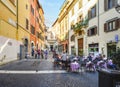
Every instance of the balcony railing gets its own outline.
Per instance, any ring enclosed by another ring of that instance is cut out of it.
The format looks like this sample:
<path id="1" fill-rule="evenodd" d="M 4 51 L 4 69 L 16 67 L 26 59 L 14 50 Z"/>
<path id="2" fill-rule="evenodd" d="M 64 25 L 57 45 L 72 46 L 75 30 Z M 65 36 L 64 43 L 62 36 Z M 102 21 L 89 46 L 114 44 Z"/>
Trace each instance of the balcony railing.
<path id="1" fill-rule="evenodd" d="M 88 19 L 86 19 L 78 23 L 76 23 L 76 24 L 71 26 L 71 28 L 75 31 L 79 31 L 83 28 L 86 28 L 88 25 Z"/>

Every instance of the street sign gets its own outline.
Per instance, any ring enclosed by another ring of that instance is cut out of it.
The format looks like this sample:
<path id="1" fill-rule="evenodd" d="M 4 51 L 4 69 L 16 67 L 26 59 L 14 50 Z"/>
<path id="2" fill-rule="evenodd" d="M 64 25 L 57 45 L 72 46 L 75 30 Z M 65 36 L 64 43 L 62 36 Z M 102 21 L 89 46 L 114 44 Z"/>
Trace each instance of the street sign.
<path id="1" fill-rule="evenodd" d="M 119 36 L 117 35 L 115 35 L 115 42 L 118 42 L 119 40 Z"/>

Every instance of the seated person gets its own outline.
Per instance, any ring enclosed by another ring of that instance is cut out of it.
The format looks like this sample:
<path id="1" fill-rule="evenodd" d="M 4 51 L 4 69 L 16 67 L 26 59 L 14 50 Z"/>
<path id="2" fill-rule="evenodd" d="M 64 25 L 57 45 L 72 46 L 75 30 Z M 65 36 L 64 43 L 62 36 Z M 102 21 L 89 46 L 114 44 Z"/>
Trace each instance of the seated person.
<path id="1" fill-rule="evenodd" d="M 113 69 L 117 70 L 117 68 L 115 64 L 113 64 L 113 62 L 110 58 L 108 61 L 108 67 Z"/>
<path id="2" fill-rule="evenodd" d="M 72 71 L 77 71 L 78 70 L 80 66 L 78 62 L 75 60 L 73 60 L 73 61 L 70 65 Z"/>

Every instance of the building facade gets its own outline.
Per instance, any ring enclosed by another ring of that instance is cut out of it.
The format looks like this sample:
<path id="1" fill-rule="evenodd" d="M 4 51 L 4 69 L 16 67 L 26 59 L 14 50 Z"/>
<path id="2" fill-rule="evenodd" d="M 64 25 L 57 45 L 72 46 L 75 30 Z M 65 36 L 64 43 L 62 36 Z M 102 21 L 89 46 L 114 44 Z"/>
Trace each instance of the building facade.
<path id="1" fill-rule="evenodd" d="M 35 49 L 39 49 L 44 48 L 44 40 L 45 34 L 44 29 L 45 31 L 44 17 L 44 12 L 41 5 L 39 4 L 38 0 L 30 0 L 30 32 L 31 32 L 30 36 L 31 48 L 31 52 Z"/>
<path id="2" fill-rule="evenodd" d="M 24 58 L 25 58 L 26 53 L 32 54 L 31 53 L 31 48 L 34 47 L 40 48 L 40 47 L 44 48 L 44 40 L 45 36 L 44 31 L 45 26 L 44 21 L 44 12 L 41 5 L 39 4 L 38 0 L 23 0 L 25 1 L 17 0 L 0 0 L 0 12 L 1 10 L 0 17 L 0 64 L 2 64 L 19 59 Z M 32 2 L 32 6 L 31 4 Z M 34 6 L 34 10 L 33 8 Z"/>
<path id="3" fill-rule="evenodd" d="M 64 35 L 62 33 L 64 30 L 64 26 L 67 26 L 68 24 L 69 34 L 68 32 L 69 40 L 69 46 L 68 44 L 69 50 L 69 54 L 74 54 L 74 53 L 78 55 L 83 55 L 87 56 L 90 53 L 94 53 L 95 56 L 100 53 L 100 54 L 104 54 L 108 57 L 109 57 L 113 54 L 112 53 L 116 51 L 116 49 L 120 47 L 119 35 L 120 35 L 119 29 L 120 27 L 120 19 L 119 21 L 120 16 L 118 12 L 115 9 L 116 4 L 116 0 L 68 0 L 64 1 L 68 3 L 64 4 L 63 3 L 63 7 L 67 7 L 67 11 L 66 8 L 64 8 L 62 9 L 60 14 L 62 14 L 62 11 L 66 13 L 66 15 L 62 16 L 59 15 L 58 19 L 59 21 L 58 21 L 60 28 L 59 30 L 61 35 L 60 37 L 61 39 Z M 66 25 L 64 21 L 63 23 L 64 18 L 67 14 L 68 19 L 66 23 L 68 23 Z M 59 18 L 61 18 L 61 20 L 60 20 Z"/>
<path id="4" fill-rule="evenodd" d="M 60 37 L 57 37 L 59 41 L 59 48 L 62 53 L 63 51 L 67 53 L 68 53 L 69 48 L 68 50 L 69 46 L 68 45 L 69 41 L 68 36 L 69 35 L 68 28 L 68 10 L 67 12 L 68 5 L 68 1 L 66 0 L 63 4 L 60 10 L 59 16 L 57 20 L 57 24 L 56 22 L 57 26 L 56 26 L 58 31 L 59 28 L 59 31 L 58 36 Z"/>
<path id="5" fill-rule="evenodd" d="M 29 0 L 26 0 L 22 1 L 18 0 L 18 9 L 17 7 L 18 11 L 17 9 L 18 16 L 17 19 L 18 23 L 17 36 L 17 40 L 18 40 L 23 43 L 21 44 L 20 49 L 21 49 L 20 52 L 20 57 L 23 58 L 24 58 L 24 57 L 27 52 L 30 53 L 30 29 L 29 25 L 30 27 L 29 23 L 29 19 L 30 5 Z"/>
<path id="6" fill-rule="evenodd" d="M 1 10 L 0 17 L 0 64 L 3 64 L 8 62 L 11 61 L 17 60 L 18 56 L 19 51 L 20 53 L 20 49 L 19 47 L 21 43 L 20 41 L 17 41 L 17 5 L 18 7 L 17 2 L 17 0 L 0 0 L 0 12 Z"/>

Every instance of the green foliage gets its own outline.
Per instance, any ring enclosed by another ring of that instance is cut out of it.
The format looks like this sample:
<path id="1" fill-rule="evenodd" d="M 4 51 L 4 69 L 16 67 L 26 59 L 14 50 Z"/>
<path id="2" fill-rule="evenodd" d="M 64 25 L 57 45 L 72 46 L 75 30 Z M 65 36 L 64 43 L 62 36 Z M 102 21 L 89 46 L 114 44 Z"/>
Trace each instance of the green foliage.
<path id="1" fill-rule="evenodd" d="M 114 64 L 115 63 L 120 69 L 120 48 L 118 48 L 117 51 L 112 54 L 112 59 Z"/>
<path id="2" fill-rule="evenodd" d="M 78 23 L 77 22 L 73 28 L 75 32 L 76 31 L 83 29 L 81 28 L 83 28 L 87 27 L 88 23 L 88 19 L 86 19 Z"/>
<path id="3" fill-rule="evenodd" d="M 83 56 L 83 49 L 79 49 L 78 55 L 81 56 Z"/>

